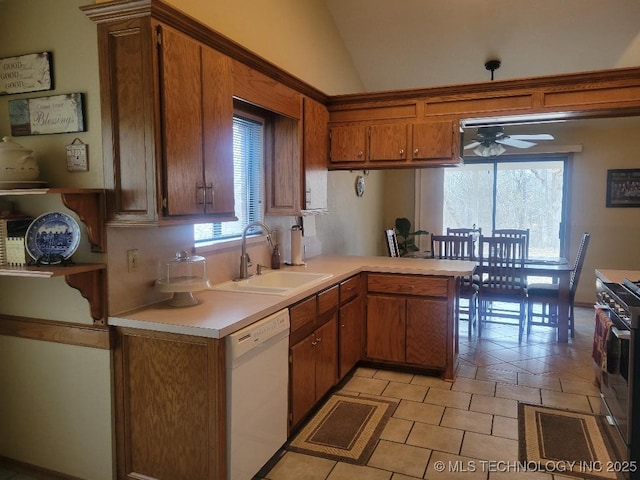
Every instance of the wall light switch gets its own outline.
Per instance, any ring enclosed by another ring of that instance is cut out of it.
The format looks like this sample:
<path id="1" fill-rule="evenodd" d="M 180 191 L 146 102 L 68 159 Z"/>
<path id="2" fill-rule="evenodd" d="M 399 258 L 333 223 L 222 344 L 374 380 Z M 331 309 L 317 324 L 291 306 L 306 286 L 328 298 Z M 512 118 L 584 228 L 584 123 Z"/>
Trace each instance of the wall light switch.
<path id="1" fill-rule="evenodd" d="M 138 264 L 138 253 L 139 253 L 138 249 L 129 249 L 131 250 L 127 250 L 127 269 L 129 273 L 135 272 L 137 270 Z"/>

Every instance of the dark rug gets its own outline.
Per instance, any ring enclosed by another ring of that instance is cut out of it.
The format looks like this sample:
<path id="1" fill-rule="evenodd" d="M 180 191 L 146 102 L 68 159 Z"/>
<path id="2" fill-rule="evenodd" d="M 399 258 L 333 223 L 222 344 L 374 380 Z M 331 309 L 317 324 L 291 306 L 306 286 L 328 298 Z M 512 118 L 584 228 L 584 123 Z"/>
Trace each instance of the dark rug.
<path id="1" fill-rule="evenodd" d="M 395 410 L 397 403 L 390 400 L 374 399 L 366 397 L 352 396 L 341 393 L 331 395 L 322 407 L 284 448 L 288 450 L 340 461 L 363 465 L 367 463 L 388 420 Z"/>
<path id="2" fill-rule="evenodd" d="M 528 470 L 537 469 L 558 474 L 597 479 L 616 479 L 624 478 L 621 471 L 623 466 L 617 460 L 608 431 L 609 427 L 604 416 L 582 412 L 558 409 L 519 402 L 518 410 L 519 444 L 519 460 L 526 463 Z"/>

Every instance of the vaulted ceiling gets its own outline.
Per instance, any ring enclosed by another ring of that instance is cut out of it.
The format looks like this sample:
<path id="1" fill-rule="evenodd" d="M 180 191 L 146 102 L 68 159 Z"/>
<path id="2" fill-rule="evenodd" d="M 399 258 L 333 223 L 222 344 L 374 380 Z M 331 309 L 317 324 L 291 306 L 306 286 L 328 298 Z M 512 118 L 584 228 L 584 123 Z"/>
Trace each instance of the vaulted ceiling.
<path id="1" fill-rule="evenodd" d="M 634 66 L 640 66 L 640 0 L 325 0 L 367 92 L 374 91 L 481 82 L 490 80 L 492 74 L 483 66 L 487 60 L 498 59 L 503 63 L 495 73 L 495 79 L 499 80 Z"/>

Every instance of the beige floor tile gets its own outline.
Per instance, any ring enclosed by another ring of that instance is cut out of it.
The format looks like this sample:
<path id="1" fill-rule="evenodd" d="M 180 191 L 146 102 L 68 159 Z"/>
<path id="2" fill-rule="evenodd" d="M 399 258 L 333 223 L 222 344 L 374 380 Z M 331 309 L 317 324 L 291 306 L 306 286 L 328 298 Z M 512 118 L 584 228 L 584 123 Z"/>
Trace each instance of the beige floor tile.
<path id="1" fill-rule="evenodd" d="M 471 393 L 448 390 L 444 390 L 435 388 L 430 388 L 423 403 L 446 406 L 464 409 L 468 409 L 471 398 Z"/>
<path id="2" fill-rule="evenodd" d="M 517 384 L 517 375 L 520 370 L 518 367 L 513 366 L 512 369 L 508 369 L 508 364 L 501 364 L 495 368 L 491 367 L 479 367 L 476 374 L 476 379 L 504 383 Z"/>
<path id="3" fill-rule="evenodd" d="M 518 385 L 540 388 L 544 388 L 550 390 L 561 391 L 561 387 L 560 380 L 556 377 L 541 375 L 534 374 L 526 372 L 518 373 Z"/>
<path id="4" fill-rule="evenodd" d="M 388 381 L 373 378 L 359 377 L 354 376 L 344 385 L 343 390 L 369 394 L 372 395 L 380 395 L 388 384 Z"/>
<path id="5" fill-rule="evenodd" d="M 437 405 L 433 405 L 424 403 L 405 400 L 401 400 L 393 415 L 394 418 L 398 418 L 425 423 L 438 425 L 442 418 L 444 411 L 444 407 Z"/>
<path id="6" fill-rule="evenodd" d="M 406 383 L 399 383 L 391 380 L 381 395 L 386 397 L 390 397 L 398 399 L 405 399 L 419 402 L 423 401 L 427 393 L 428 387 Z"/>
<path id="7" fill-rule="evenodd" d="M 405 372 L 401 372 L 388 370 L 379 370 L 374 374 L 374 378 L 396 382 L 403 383 L 411 383 L 411 382 L 415 374 Z"/>
<path id="8" fill-rule="evenodd" d="M 420 478 L 423 476 L 431 454 L 431 450 L 414 446 L 380 440 L 368 463 L 369 466 Z"/>
<path id="9" fill-rule="evenodd" d="M 325 480 L 337 462 L 313 456 L 305 455 L 292 452 L 287 452 L 265 477 L 270 480 L 289 480 L 293 479 L 300 480 Z"/>
<path id="10" fill-rule="evenodd" d="M 499 398 L 482 395 L 474 394 L 470 406 L 470 410 L 478 412 L 517 418 L 517 401 L 510 399 Z"/>
<path id="11" fill-rule="evenodd" d="M 413 421 L 399 418 L 391 417 L 388 421 L 380 437 L 382 439 L 404 444 L 414 423 Z"/>
<path id="12" fill-rule="evenodd" d="M 413 427 L 407 439 L 406 444 L 454 454 L 459 454 L 464 432 L 461 430 L 416 422 Z"/>
<path id="13" fill-rule="evenodd" d="M 490 396 L 494 395 L 496 383 L 493 381 L 465 378 L 459 378 L 454 381 L 452 388 L 453 391 L 457 391 L 471 393 L 477 393 Z"/>
<path id="14" fill-rule="evenodd" d="M 560 379 L 561 386 L 563 392 L 568 393 L 580 394 L 585 395 L 598 396 L 601 390 L 596 386 L 594 382 L 583 382 L 579 381 L 567 380 Z"/>
<path id="15" fill-rule="evenodd" d="M 432 376 L 420 375 L 414 375 L 414 377 L 411 381 L 411 384 L 430 387 L 434 387 L 446 390 L 452 388 L 453 382 L 443 380 L 437 377 Z"/>
<path id="16" fill-rule="evenodd" d="M 502 360 L 492 355 L 493 352 L 488 352 L 481 350 L 477 350 L 474 352 L 470 352 L 466 354 L 461 354 L 460 357 L 462 359 L 477 366 L 483 366 L 494 365 L 499 364 L 504 362 Z"/>
<path id="17" fill-rule="evenodd" d="M 472 431 L 491 435 L 493 416 L 489 414 L 470 411 L 453 408 L 446 408 L 440 425 L 444 427 L 454 428 L 467 431 Z"/>
<path id="18" fill-rule="evenodd" d="M 448 480 L 453 479 L 476 480 L 487 480 L 487 474 L 478 463 L 476 459 L 442 452 L 434 451 L 432 455 L 424 478 L 430 480 Z"/>
<path id="19" fill-rule="evenodd" d="M 466 432 L 463 441 L 461 451 L 461 455 L 483 460 L 514 462 L 518 460 L 518 442 L 514 440 L 471 432 Z"/>
<path id="20" fill-rule="evenodd" d="M 377 370 L 377 369 L 363 367 L 359 367 L 354 371 L 353 376 L 368 377 L 372 377 L 376 374 Z"/>
<path id="21" fill-rule="evenodd" d="M 540 389 L 532 387 L 517 385 L 497 384 L 495 396 L 499 398 L 504 398 L 511 399 L 523 402 L 534 403 L 539 404 L 541 401 Z"/>
<path id="22" fill-rule="evenodd" d="M 495 415 L 493 418 L 493 426 L 491 434 L 495 436 L 513 439 L 518 441 L 518 421 L 516 418 L 512 418 Z"/>
<path id="23" fill-rule="evenodd" d="M 391 472 L 365 466 L 356 465 L 340 462 L 339 461 L 326 480 L 352 480 L 356 479 L 361 480 L 389 480 L 393 476 Z"/>
<path id="24" fill-rule="evenodd" d="M 456 373 L 457 378 L 464 377 L 471 378 L 475 378 L 477 370 L 477 366 L 467 363 L 461 360 L 458 366 Z"/>
<path id="25" fill-rule="evenodd" d="M 415 480 L 419 478 L 402 474 L 398 473 L 393 473 L 391 480 Z"/>
<path id="26" fill-rule="evenodd" d="M 591 405 L 587 396 L 583 395 L 552 391 L 541 389 L 542 397 L 542 405 L 571 410 L 591 412 Z"/>

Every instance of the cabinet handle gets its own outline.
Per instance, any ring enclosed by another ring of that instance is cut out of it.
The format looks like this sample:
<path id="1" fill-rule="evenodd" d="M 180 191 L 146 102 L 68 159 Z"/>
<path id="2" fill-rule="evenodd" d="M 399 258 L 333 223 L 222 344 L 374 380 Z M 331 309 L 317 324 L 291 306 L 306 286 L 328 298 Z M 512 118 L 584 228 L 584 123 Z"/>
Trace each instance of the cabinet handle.
<path id="1" fill-rule="evenodd" d="M 213 185 L 214 184 L 210 183 L 206 185 L 205 190 L 205 201 L 206 205 L 208 205 L 213 206 L 214 202 L 214 194 Z M 207 192 L 209 192 L 208 196 Z M 207 202 L 207 198 L 209 199 Z"/>
<path id="2" fill-rule="evenodd" d="M 418 155 L 419 151 L 419 149 L 417 148 L 415 149 L 414 149 L 413 153 L 414 155 Z"/>
<path id="3" fill-rule="evenodd" d="M 312 341 L 311 345 L 313 346 L 317 345 L 318 341 L 317 340 L 313 340 L 315 341 Z"/>
<path id="4" fill-rule="evenodd" d="M 320 343 L 322 341 L 321 337 L 317 337 L 319 338 L 316 338 L 316 343 Z"/>
<path id="5" fill-rule="evenodd" d="M 364 152 L 363 151 L 359 151 L 357 154 L 358 157 L 362 157 Z"/>
<path id="6" fill-rule="evenodd" d="M 400 284 L 399 287 L 399 291 L 409 291 L 413 290 L 415 286 L 413 285 L 406 285 Z"/>
<path id="7" fill-rule="evenodd" d="M 206 201 L 206 191 L 204 187 L 204 185 L 198 184 L 196 184 L 196 203 L 199 205 L 204 205 Z"/>
<path id="8" fill-rule="evenodd" d="M 405 151 L 404 149 L 400 149 L 399 153 L 400 157 L 403 157 L 405 155 Z"/>

